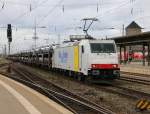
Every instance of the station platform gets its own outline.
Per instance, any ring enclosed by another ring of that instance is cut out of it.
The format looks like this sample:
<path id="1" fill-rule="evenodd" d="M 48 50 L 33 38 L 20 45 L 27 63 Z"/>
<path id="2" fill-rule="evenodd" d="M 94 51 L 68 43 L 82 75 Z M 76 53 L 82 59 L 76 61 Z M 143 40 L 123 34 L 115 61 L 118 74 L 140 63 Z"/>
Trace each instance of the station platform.
<path id="1" fill-rule="evenodd" d="M 31 89 L 26 86 L 4 76 L 0 74 L 0 114 L 73 114 L 73 113 L 63 107 L 55 102 L 49 99 L 41 94 L 37 92 L 32 89 Z"/>
<path id="2" fill-rule="evenodd" d="M 138 73 L 143 74 L 150 75 L 150 66 L 146 66 L 148 65 L 144 66 L 141 64 L 143 63 L 132 63 L 128 64 L 121 64 L 120 66 L 120 70 L 125 72 Z"/>

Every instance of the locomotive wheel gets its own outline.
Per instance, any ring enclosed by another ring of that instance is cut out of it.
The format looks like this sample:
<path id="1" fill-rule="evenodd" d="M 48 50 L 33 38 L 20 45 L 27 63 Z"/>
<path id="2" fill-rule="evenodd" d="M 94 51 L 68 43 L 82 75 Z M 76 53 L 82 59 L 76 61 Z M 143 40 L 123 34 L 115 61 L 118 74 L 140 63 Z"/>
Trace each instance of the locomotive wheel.
<path id="1" fill-rule="evenodd" d="M 81 76 L 78 76 L 78 81 L 82 81 L 82 80 Z"/>
<path id="2" fill-rule="evenodd" d="M 74 79 L 78 79 L 78 75 L 74 74 L 73 77 Z"/>
<path id="3" fill-rule="evenodd" d="M 76 78 L 80 81 L 84 81 L 85 79 L 86 78 L 82 75 L 78 75 L 78 78 Z"/>
<path id="4" fill-rule="evenodd" d="M 72 72 L 70 70 L 69 72 L 69 76 L 71 77 L 72 76 Z"/>
<path id="5" fill-rule="evenodd" d="M 85 83 L 90 84 L 91 84 L 92 78 L 91 76 L 86 76 L 85 79 Z"/>

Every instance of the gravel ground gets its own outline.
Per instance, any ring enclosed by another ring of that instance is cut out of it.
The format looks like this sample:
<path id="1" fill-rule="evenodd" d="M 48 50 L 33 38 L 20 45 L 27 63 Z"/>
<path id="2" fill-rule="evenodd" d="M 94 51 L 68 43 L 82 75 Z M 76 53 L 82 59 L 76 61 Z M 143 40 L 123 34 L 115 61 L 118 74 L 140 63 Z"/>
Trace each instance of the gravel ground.
<path id="1" fill-rule="evenodd" d="M 33 71 L 41 75 L 48 80 L 59 85 L 64 88 L 67 89 L 72 92 L 88 99 L 96 103 L 106 107 L 109 109 L 110 109 L 118 114 L 149 114 L 149 112 L 137 112 L 135 109 L 135 105 L 137 101 L 134 100 L 129 98 L 126 98 L 122 96 L 115 94 L 107 92 L 103 90 L 98 89 L 91 86 L 85 85 L 87 84 L 82 84 L 77 81 L 74 81 L 72 78 L 64 76 L 61 76 L 55 73 L 53 73 L 46 71 L 34 68 L 28 67 L 26 67 Z M 141 88 L 143 91 L 145 88 L 135 85 L 131 83 L 126 83 L 126 85 L 124 81 L 124 84 L 121 85 L 132 88 Z M 101 84 L 100 86 L 102 86 Z"/>
<path id="2" fill-rule="evenodd" d="M 132 82 L 120 80 L 115 81 L 121 86 L 124 87 L 136 90 L 148 93 L 150 93 L 150 85 L 146 85 Z"/>
<path id="3" fill-rule="evenodd" d="M 7 63 L 9 63 L 9 61 L 4 58 L 0 58 L 0 64 Z"/>

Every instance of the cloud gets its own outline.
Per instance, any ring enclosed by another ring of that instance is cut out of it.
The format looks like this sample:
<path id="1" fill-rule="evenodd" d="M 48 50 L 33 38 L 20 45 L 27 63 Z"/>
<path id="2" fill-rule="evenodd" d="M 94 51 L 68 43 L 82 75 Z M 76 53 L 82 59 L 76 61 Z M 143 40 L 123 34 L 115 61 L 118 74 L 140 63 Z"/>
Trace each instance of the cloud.
<path id="1" fill-rule="evenodd" d="M 2 42 L 1 41 L 2 45 L 7 44 L 6 29 L 8 23 L 11 23 L 14 28 L 13 32 L 12 53 L 20 50 L 29 49 L 34 45 L 32 38 L 34 32 L 35 20 L 39 26 L 47 26 L 43 29 L 37 29 L 38 36 L 40 37 L 37 42 L 37 46 L 46 45 L 46 39 L 50 38 L 49 43 L 58 42 L 58 36 L 60 35 L 61 41 L 68 38 L 69 34 L 83 34 L 83 30 L 78 28 L 83 26 L 82 18 L 89 17 L 95 17 L 99 19 L 99 21 L 94 23 L 88 33 L 97 38 L 105 38 L 106 36 L 111 37 L 121 35 L 122 27 L 123 23 L 126 26 L 132 21 L 134 20 L 140 25 L 144 28 L 144 32 L 150 30 L 150 13 L 149 15 L 150 7 L 149 8 L 150 0 L 134 0 L 132 3 L 131 0 L 85 0 L 28 0 L 4 0 L 6 1 L 0 0 L 0 23 L 1 27 L 6 27 L 0 30 L 0 34 Z M 24 40 L 24 38 L 32 39 L 30 40 Z M 111 27 L 116 29 L 106 29 Z M 4 8 L 2 7 L 5 2 Z M 15 30 L 17 27 L 17 31 Z"/>

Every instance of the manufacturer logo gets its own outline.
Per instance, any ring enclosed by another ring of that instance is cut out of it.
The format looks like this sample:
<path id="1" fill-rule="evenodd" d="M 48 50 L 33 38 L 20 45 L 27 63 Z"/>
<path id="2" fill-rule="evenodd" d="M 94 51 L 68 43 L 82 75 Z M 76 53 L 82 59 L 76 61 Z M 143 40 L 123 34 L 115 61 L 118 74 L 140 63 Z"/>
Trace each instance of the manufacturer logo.
<path id="1" fill-rule="evenodd" d="M 59 58 L 61 63 L 66 63 L 68 58 L 68 53 L 66 52 L 59 52 Z"/>

